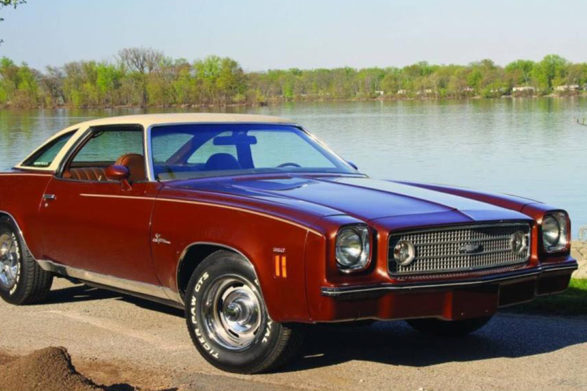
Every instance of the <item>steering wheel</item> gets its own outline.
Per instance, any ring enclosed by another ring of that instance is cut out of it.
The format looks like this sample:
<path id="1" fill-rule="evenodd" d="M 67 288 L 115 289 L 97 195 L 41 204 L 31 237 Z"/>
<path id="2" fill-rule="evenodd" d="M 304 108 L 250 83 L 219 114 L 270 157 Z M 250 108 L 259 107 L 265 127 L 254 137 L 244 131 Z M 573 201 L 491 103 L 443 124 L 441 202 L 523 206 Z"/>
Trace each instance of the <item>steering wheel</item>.
<path id="1" fill-rule="evenodd" d="M 293 162 L 288 162 L 280 164 L 276 167 L 282 168 L 280 167 L 302 167 L 298 164 Z"/>

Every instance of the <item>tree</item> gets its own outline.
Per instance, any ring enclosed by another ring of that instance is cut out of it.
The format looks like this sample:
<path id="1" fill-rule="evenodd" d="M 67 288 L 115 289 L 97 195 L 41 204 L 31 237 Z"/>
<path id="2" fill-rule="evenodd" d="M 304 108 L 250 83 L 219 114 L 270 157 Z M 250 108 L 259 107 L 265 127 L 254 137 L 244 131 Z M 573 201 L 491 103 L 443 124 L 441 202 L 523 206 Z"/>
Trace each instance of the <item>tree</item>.
<path id="1" fill-rule="evenodd" d="M 63 85 L 64 75 L 61 68 L 48 66 L 45 73 L 40 77 L 40 84 L 42 92 L 42 99 L 44 106 L 50 107 L 54 107 L 65 103 L 65 98 L 63 90 Z"/>
<path id="2" fill-rule="evenodd" d="M 164 58 L 164 56 L 162 52 L 153 49 L 141 48 L 126 48 L 119 51 L 118 56 L 120 62 L 130 74 L 130 76 L 136 81 L 135 85 L 140 90 L 141 102 L 141 106 L 146 106 L 148 99 L 147 83 L 146 76 L 154 71 L 159 69 L 160 65 Z"/>
<path id="3" fill-rule="evenodd" d="M 123 72 L 121 68 L 111 64 L 103 63 L 99 63 L 96 68 L 96 85 L 98 94 L 99 104 L 103 106 L 113 106 L 115 103 L 115 92 L 120 88 Z"/>
<path id="4" fill-rule="evenodd" d="M 566 77 L 567 69 L 569 62 L 560 56 L 552 54 L 544 57 L 543 60 L 536 64 L 533 70 L 533 76 L 536 80 L 541 91 L 545 93 L 551 92 L 554 85 L 556 84 L 560 84 L 562 80 Z"/>
<path id="5" fill-rule="evenodd" d="M 173 98 L 173 103 L 182 105 L 186 105 L 190 103 L 195 99 L 193 78 L 192 77 L 192 66 L 184 59 L 179 59 L 174 62 L 171 68 L 173 75 L 171 83 L 171 91 Z"/>
<path id="6" fill-rule="evenodd" d="M 246 83 L 243 70 L 235 60 L 228 58 L 224 58 L 221 60 L 219 73 L 216 82 L 216 87 L 221 97 L 223 104 L 230 103 L 240 100 L 242 100 L 240 97 L 244 98 L 244 93 L 246 89 Z"/>
<path id="7" fill-rule="evenodd" d="M 587 64 L 583 63 L 578 64 L 570 64 L 568 67 L 566 84 L 572 85 L 573 84 L 577 85 L 582 86 L 587 83 Z"/>
<path id="8" fill-rule="evenodd" d="M 231 103 L 240 95 L 239 99 L 244 99 L 244 95 L 246 88 L 246 79 L 243 71 L 239 64 L 234 60 L 229 58 L 221 58 L 217 56 L 210 56 L 194 63 L 195 81 L 198 96 L 204 103 L 211 104 L 224 104 Z"/>
<path id="9" fill-rule="evenodd" d="M 195 80 L 198 96 L 206 104 L 215 103 L 217 98 L 216 83 L 220 73 L 221 58 L 217 56 L 209 56 L 204 59 L 196 61 L 193 66 L 195 73 Z"/>
<path id="10" fill-rule="evenodd" d="M 518 85 L 522 85 L 527 86 L 530 84 L 532 74 L 535 64 L 532 60 L 516 60 L 506 65 L 505 69 L 506 75 L 507 80 L 512 84 L 511 87 Z"/>

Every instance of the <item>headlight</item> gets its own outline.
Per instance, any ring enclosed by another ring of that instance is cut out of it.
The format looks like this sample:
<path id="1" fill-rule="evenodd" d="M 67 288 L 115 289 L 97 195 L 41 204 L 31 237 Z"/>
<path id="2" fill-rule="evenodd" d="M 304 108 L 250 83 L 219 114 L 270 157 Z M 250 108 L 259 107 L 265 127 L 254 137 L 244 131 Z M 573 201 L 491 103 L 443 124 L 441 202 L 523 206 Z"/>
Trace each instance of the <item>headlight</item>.
<path id="1" fill-rule="evenodd" d="M 567 214 L 564 212 L 553 212 L 555 213 L 550 213 L 544 216 L 541 227 L 543 244 L 545 251 L 549 253 L 559 252 L 563 250 L 567 249 L 569 238 L 569 224 Z"/>
<path id="2" fill-rule="evenodd" d="M 522 257 L 526 257 L 528 253 L 528 238 L 525 233 L 521 231 L 517 231 L 510 236 L 510 246 L 513 253 L 518 256 Z"/>
<path id="3" fill-rule="evenodd" d="M 400 240 L 395 246 L 393 252 L 394 258 L 398 265 L 403 266 L 407 266 L 411 264 L 415 258 L 416 253 L 414 244 L 407 240 Z"/>
<path id="4" fill-rule="evenodd" d="M 340 228 L 336 238 L 336 259 L 339 269 L 344 272 L 353 272 L 363 270 L 369 266 L 370 260 L 370 238 L 368 226 L 358 225 Z"/>

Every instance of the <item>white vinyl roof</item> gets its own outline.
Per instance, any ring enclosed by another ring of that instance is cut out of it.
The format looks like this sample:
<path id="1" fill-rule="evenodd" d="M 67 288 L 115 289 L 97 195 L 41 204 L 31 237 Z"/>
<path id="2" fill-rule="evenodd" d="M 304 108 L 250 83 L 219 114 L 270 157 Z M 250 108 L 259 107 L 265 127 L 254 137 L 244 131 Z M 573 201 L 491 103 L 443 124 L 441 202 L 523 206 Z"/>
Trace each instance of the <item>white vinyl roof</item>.
<path id="1" fill-rule="evenodd" d="M 96 126 L 111 125 L 128 125 L 133 124 L 142 125 L 145 130 L 152 126 L 160 124 L 205 123 L 263 123 L 286 124 L 293 124 L 293 121 L 279 117 L 263 115 L 243 114 L 215 113 L 163 113 L 159 114 L 147 114 L 109 117 L 86 121 L 72 125 L 56 133 L 42 144 L 18 164 L 14 168 L 22 168 L 28 170 L 55 172 L 66 153 L 88 128 Z M 38 167 L 22 166 L 23 163 L 39 149 L 52 140 L 66 133 L 77 130 L 77 133 L 72 136 L 48 167 Z"/>

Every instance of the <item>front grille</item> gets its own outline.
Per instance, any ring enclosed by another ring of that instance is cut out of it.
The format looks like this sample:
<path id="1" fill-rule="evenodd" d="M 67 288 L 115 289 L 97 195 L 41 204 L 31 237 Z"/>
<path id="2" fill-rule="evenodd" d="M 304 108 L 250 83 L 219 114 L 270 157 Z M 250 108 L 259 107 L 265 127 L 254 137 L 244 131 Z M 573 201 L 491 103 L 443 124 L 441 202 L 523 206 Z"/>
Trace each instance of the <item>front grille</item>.
<path id="1" fill-rule="evenodd" d="M 456 273 L 519 265 L 527 263 L 530 255 L 530 225 L 523 223 L 511 223 L 509 224 L 489 224 L 485 225 L 445 227 L 426 230 L 391 234 L 389 241 L 388 263 L 390 273 L 397 276 L 445 273 Z M 400 240 L 406 240 L 412 242 L 415 248 L 415 257 L 412 263 L 406 266 L 399 265 L 394 258 L 394 248 Z M 520 231 L 526 236 L 526 251 L 522 254 L 516 254 L 511 247 L 511 235 Z"/>

